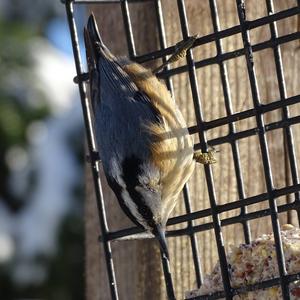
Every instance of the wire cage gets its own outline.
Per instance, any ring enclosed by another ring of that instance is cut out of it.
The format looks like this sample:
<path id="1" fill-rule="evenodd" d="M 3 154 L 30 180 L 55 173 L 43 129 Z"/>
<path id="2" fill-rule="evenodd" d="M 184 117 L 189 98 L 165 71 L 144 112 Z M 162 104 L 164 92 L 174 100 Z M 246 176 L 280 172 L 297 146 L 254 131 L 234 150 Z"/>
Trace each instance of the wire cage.
<path id="1" fill-rule="evenodd" d="M 292 116 L 289 110 L 291 106 L 300 102 L 300 94 L 289 96 L 284 75 L 284 65 L 281 52 L 282 45 L 300 39 L 299 29 L 295 28 L 289 34 L 278 35 L 277 23 L 282 20 L 297 16 L 300 12 L 300 1 L 294 1 L 294 6 L 275 12 L 273 0 L 261 0 L 267 8 L 267 15 L 250 20 L 246 17 L 245 0 L 235 0 L 238 24 L 221 30 L 217 2 L 217 0 L 201 0 L 207 1 L 213 29 L 212 33 L 198 37 L 192 48 L 215 42 L 216 55 L 203 59 L 197 60 L 193 58 L 193 50 L 187 52 L 186 63 L 176 68 L 165 67 L 159 76 L 165 80 L 168 88 L 172 91 L 171 77 L 183 73 L 187 73 L 196 117 L 196 125 L 189 127 L 190 134 L 198 135 L 199 141 L 194 147 L 205 152 L 210 147 L 230 144 L 238 192 L 238 200 L 223 204 L 217 202 L 211 165 L 204 165 L 204 171 L 210 204 L 210 208 L 192 212 L 189 191 L 185 186 L 183 193 L 186 213 L 170 219 L 167 225 L 182 224 L 188 225 L 184 229 L 167 232 L 169 236 L 189 235 L 197 285 L 200 286 L 202 281 L 201 260 L 195 235 L 199 232 L 214 229 L 217 251 L 220 264 L 224 290 L 210 295 L 198 296 L 193 299 L 215 299 L 222 298 L 231 299 L 239 293 L 280 285 L 284 299 L 290 299 L 289 284 L 300 278 L 300 274 L 287 274 L 280 232 L 279 213 L 295 211 L 299 222 L 300 216 L 300 186 L 297 167 L 297 151 L 292 130 L 293 125 L 300 123 L 300 115 Z M 154 3 L 157 20 L 157 28 L 160 50 L 138 55 L 136 53 L 129 3 L 134 2 L 146 2 L 142 0 L 65 0 L 65 6 L 69 24 L 74 56 L 88 142 L 89 156 L 94 182 L 101 228 L 101 241 L 103 245 L 112 299 L 119 299 L 111 246 L 112 240 L 130 235 L 142 231 L 135 227 L 114 231 L 109 230 L 106 219 L 105 200 L 101 190 L 101 183 L 98 173 L 99 158 L 95 144 L 85 82 L 86 76 L 82 66 L 76 24 L 74 17 L 74 6 L 81 4 L 109 5 L 113 3 L 119 3 L 121 7 L 129 54 L 131 59 L 140 63 L 148 62 L 172 54 L 175 46 L 167 47 L 162 0 L 146 0 Z M 274 236 L 279 277 L 262 282 L 237 288 L 231 287 L 222 232 L 224 226 L 241 223 L 245 243 L 249 243 L 251 239 L 250 221 L 269 215 Z M 226 113 L 225 116 L 206 121 L 203 116 L 203 106 L 198 87 L 196 70 L 211 65 L 218 65 Z M 238 141 L 256 135 L 260 152 L 266 191 L 252 196 L 246 196 L 242 172 Z M 243 56 L 246 61 L 246 71 L 252 99 L 252 107 L 233 113 L 229 83 L 227 61 Z M 271 48 L 274 56 L 275 71 L 278 83 L 279 99 L 264 104 L 259 94 L 258 81 L 255 69 L 254 53 Z M 285 186 L 277 188 L 274 184 L 267 138 L 267 132 L 281 129 L 284 136 L 285 150 L 291 181 L 287 180 Z M 189 24 L 184 0 L 174 0 L 177 6 L 180 26 L 183 39 L 189 38 Z M 249 31 L 267 25 L 270 31 L 270 39 L 256 43 L 251 43 Z M 243 46 L 239 49 L 225 51 L 221 40 L 240 33 Z M 164 275 L 169 300 L 175 298 L 172 277 L 168 264 L 163 263 Z M 236 122 L 254 117 L 255 127 L 237 131 Z M 221 126 L 227 126 L 229 134 L 209 138 L 206 132 Z M 281 110 L 281 119 L 266 124 L 264 116 L 276 110 Z M 267 208 L 249 212 L 247 207 L 265 201 L 269 202 Z M 240 213 L 234 217 L 221 218 L 221 214 L 238 208 Z M 276 200 L 283 196 L 289 196 L 289 202 L 279 205 Z M 210 216 L 212 221 L 199 224 L 194 221 Z"/>

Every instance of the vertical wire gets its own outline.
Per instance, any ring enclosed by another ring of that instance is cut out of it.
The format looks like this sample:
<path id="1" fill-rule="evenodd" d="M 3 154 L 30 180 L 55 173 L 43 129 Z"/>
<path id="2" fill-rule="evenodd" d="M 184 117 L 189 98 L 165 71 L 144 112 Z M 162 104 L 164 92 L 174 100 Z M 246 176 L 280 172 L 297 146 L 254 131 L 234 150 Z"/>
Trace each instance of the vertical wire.
<path id="1" fill-rule="evenodd" d="M 130 13 L 128 5 L 128 0 L 120 0 L 123 18 L 124 25 L 126 34 L 128 50 L 130 59 L 134 59 L 134 58 L 136 55 L 136 49 L 133 34 L 132 26 L 130 17 Z"/>
<path id="2" fill-rule="evenodd" d="M 166 49 L 167 47 L 166 37 L 163 14 L 161 0 L 155 0 L 155 6 L 157 19 L 158 27 L 159 40 L 161 49 Z M 166 85 L 172 96 L 174 99 L 174 90 L 172 81 L 169 76 L 166 80 Z M 164 64 L 167 60 L 167 58 L 164 56 L 162 59 Z M 170 69 L 168 65 L 164 67 L 164 70 L 168 70 Z"/>
<path id="3" fill-rule="evenodd" d="M 283 132 L 284 134 L 285 145 L 287 146 L 287 149 L 293 185 L 299 184 L 299 179 L 296 160 L 294 141 L 292 129 L 290 126 L 284 128 Z M 287 96 L 285 80 L 284 76 L 281 49 L 279 45 L 276 45 L 273 50 L 275 61 L 277 79 L 279 88 L 281 102 L 282 101 L 286 100 Z M 277 24 L 275 22 L 270 23 L 271 38 L 275 42 L 278 37 Z M 270 16 L 274 13 L 274 7 L 273 0 L 266 0 L 267 9 Z M 282 109 L 282 116 L 284 121 L 287 121 L 290 116 L 289 109 L 286 105 Z M 300 202 L 300 193 L 298 192 L 294 194 L 295 196 L 295 201 Z M 300 221 L 300 212 L 297 208 L 298 225 Z M 288 185 L 287 181 L 285 185 Z M 288 177 L 288 174 L 285 175 Z"/>
<path id="4" fill-rule="evenodd" d="M 278 217 L 278 210 L 273 191 L 274 191 L 273 180 L 271 172 L 271 168 L 267 142 L 265 134 L 265 127 L 262 113 L 258 110 L 261 106 L 260 97 L 257 82 L 253 59 L 253 55 L 249 32 L 246 22 L 246 17 L 245 4 L 244 0 L 236 0 L 236 3 L 240 25 L 242 30 L 241 32 L 244 45 L 246 62 L 247 62 L 247 68 L 250 84 L 253 102 L 256 110 L 256 120 L 259 131 L 258 133 L 263 165 L 266 184 L 269 197 L 269 204 L 271 212 L 272 229 L 273 229 L 275 244 L 277 260 L 280 278 L 280 283 L 284 300 L 290 299 L 288 286 L 285 282 L 284 276 L 287 274 L 285 264 Z"/>
<path id="5" fill-rule="evenodd" d="M 189 234 L 191 245 L 192 250 L 193 262 L 195 273 L 197 285 L 198 289 L 202 283 L 202 273 L 197 239 L 195 233 L 191 231 L 195 223 L 192 221 L 188 221 L 186 226 L 190 229 Z M 162 9 L 161 0 L 155 0 L 156 13 L 157 17 L 160 44 L 162 49 L 164 49 L 167 47 L 166 40 L 164 22 Z M 189 191 L 188 184 L 186 184 L 183 189 L 183 196 L 187 215 L 191 213 L 191 204 Z M 175 100 L 173 85 L 172 81 L 169 76 L 166 80 L 167 89 L 169 89 L 174 100 Z M 163 70 L 170 70 L 168 64 Z M 167 61 L 166 57 L 163 57 L 163 62 Z"/>
<path id="6" fill-rule="evenodd" d="M 128 5 L 128 0 L 121 0 L 121 5 L 125 29 L 127 40 L 127 42 L 129 53 L 130 58 L 133 59 L 136 55 L 136 51 L 132 29 L 131 21 L 130 17 L 130 13 Z M 161 258 L 164 276 L 165 282 L 168 298 L 170 300 L 176 300 L 173 283 L 172 276 L 170 269 L 170 266 L 168 258 L 164 255 L 162 251 L 161 252 Z"/>
<path id="7" fill-rule="evenodd" d="M 212 215 L 217 246 L 220 263 L 221 272 L 223 281 L 223 285 L 226 295 L 226 299 L 232 299 L 232 292 L 230 284 L 229 275 L 227 266 L 227 262 L 223 238 L 220 219 L 217 210 L 217 206 L 214 186 L 213 181 L 213 177 L 210 165 L 205 165 L 204 167 L 210 202 L 211 207 L 212 211 Z M 187 50 L 187 60 L 188 64 L 189 76 L 195 111 L 196 120 L 197 120 L 198 133 L 200 140 L 202 143 L 202 151 L 207 153 L 207 140 L 206 135 L 201 125 L 203 124 L 203 120 L 200 97 L 198 89 L 198 85 L 196 75 L 195 63 L 193 57 L 191 50 Z M 180 20 L 182 34 L 184 39 L 187 39 L 189 35 L 188 24 L 185 7 L 184 0 L 177 0 L 177 4 Z"/>
<path id="8" fill-rule="evenodd" d="M 86 88 L 83 82 L 79 79 L 78 85 L 81 101 L 87 136 L 87 141 L 91 162 L 91 168 L 95 189 L 101 233 L 103 238 L 103 244 L 106 264 L 112 300 L 119 300 L 115 275 L 114 266 L 111 248 L 111 243 L 107 240 L 108 232 L 108 227 L 104 202 L 99 174 L 99 161 L 96 160 L 94 154 L 97 152 L 91 117 L 91 112 L 89 103 L 86 92 Z M 83 74 L 83 70 L 80 56 L 80 52 L 78 40 L 78 36 L 74 16 L 73 0 L 66 0 L 65 4 L 67 17 L 69 26 L 73 51 L 76 69 L 78 78 Z"/>
<path id="9" fill-rule="evenodd" d="M 194 267 L 196 278 L 197 286 L 199 289 L 202 284 L 202 273 L 199 254 L 198 243 L 197 238 L 194 231 L 193 230 L 194 225 L 194 221 L 189 220 L 187 228 L 189 229 L 189 233 L 192 251 Z M 183 189 L 183 193 L 186 209 L 187 214 L 191 214 L 191 208 L 189 190 L 187 183 Z"/>
<path id="10" fill-rule="evenodd" d="M 245 199 L 245 193 L 242 173 L 240 159 L 238 144 L 236 140 L 235 140 L 230 143 L 234 160 L 234 165 L 236 176 L 238 189 L 239 199 Z M 232 103 L 229 83 L 226 63 L 219 61 L 219 65 L 224 98 L 225 102 L 226 111 L 227 115 L 232 115 Z M 220 29 L 219 19 L 217 7 L 216 0 L 210 0 L 210 7 L 213 25 L 214 31 L 216 34 Z M 250 243 L 251 239 L 250 228 L 248 221 L 241 221 L 244 233 L 244 238 L 246 243 Z M 217 51 L 217 57 L 224 53 L 221 39 L 217 39 L 215 40 Z M 229 125 L 229 134 L 231 135 L 236 133 L 235 124 L 231 122 Z M 244 205 L 240 211 L 241 216 L 245 216 L 247 213 L 247 209 Z"/>

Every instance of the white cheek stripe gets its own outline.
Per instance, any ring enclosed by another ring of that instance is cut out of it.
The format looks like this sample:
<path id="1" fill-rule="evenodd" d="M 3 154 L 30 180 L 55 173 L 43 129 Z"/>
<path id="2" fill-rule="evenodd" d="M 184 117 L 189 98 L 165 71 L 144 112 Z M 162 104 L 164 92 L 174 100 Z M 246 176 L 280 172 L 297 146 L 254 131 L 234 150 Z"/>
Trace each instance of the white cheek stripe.
<path id="1" fill-rule="evenodd" d="M 129 194 L 126 188 L 126 185 L 123 179 L 123 175 L 117 162 L 114 158 L 111 162 L 113 168 L 118 171 L 115 179 L 121 187 L 122 189 L 121 195 L 124 202 L 127 207 L 131 213 L 136 219 L 144 228 L 148 229 L 149 227 L 147 223 L 138 211 L 136 204 L 134 203 Z"/>
<path id="2" fill-rule="evenodd" d="M 121 194 L 125 204 L 131 213 L 143 227 L 148 228 L 148 225 L 143 218 L 140 213 L 139 213 L 136 205 L 132 200 L 129 194 L 126 190 L 123 189 Z"/>

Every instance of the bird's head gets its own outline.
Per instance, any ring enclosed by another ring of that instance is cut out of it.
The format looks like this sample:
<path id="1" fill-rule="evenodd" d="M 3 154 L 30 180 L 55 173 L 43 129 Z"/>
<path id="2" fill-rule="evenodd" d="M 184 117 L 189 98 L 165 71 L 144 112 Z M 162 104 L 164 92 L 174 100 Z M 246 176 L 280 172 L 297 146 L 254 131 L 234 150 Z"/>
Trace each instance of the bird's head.
<path id="1" fill-rule="evenodd" d="M 112 60 L 114 59 L 114 56 L 110 51 L 104 44 L 100 34 L 98 28 L 94 14 L 91 14 L 88 20 L 87 26 L 84 29 L 84 42 L 85 40 L 86 53 L 89 67 L 94 66 L 95 68 L 101 58 Z"/>

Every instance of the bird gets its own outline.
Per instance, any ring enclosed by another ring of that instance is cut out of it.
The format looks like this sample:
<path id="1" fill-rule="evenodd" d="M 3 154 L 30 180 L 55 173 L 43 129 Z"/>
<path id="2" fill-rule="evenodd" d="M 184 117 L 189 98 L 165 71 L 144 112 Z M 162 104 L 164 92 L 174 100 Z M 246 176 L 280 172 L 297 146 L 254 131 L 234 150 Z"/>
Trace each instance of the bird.
<path id="1" fill-rule="evenodd" d="M 91 102 L 96 143 L 108 184 L 113 191 L 124 213 L 137 225 L 153 235 L 158 241 L 162 252 L 165 257 L 169 258 L 169 254 L 166 239 L 166 224 L 175 206 L 180 193 L 193 172 L 195 167 L 193 138 L 189 133 L 183 116 L 164 83 L 160 81 L 152 71 L 135 62 L 123 57 L 115 57 L 102 40 L 94 15 L 91 14 L 84 29 L 84 37 L 87 60 Z"/>

